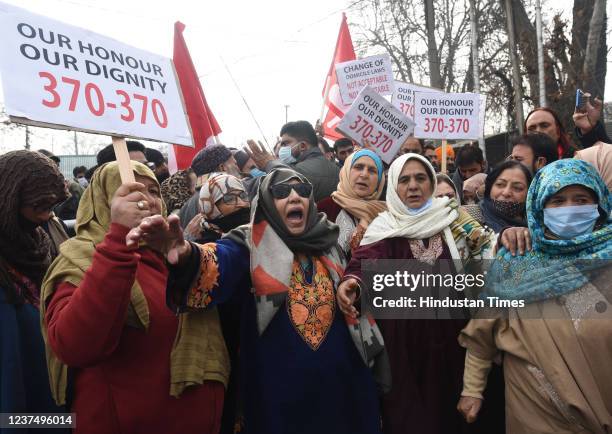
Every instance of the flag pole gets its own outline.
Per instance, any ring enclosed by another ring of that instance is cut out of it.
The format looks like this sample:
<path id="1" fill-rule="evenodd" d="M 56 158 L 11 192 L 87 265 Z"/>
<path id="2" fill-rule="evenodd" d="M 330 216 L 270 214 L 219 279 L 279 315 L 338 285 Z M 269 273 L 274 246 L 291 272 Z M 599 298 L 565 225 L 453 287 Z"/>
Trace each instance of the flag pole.
<path id="1" fill-rule="evenodd" d="M 241 90 L 233 76 L 228 66 L 224 60 L 222 56 L 219 56 L 227 72 L 234 84 L 246 107 L 256 125 L 260 132 L 267 147 L 270 152 L 274 152 L 273 151 L 269 144 L 261 127 L 244 96 L 241 91 Z"/>
<path id="2" fill-rule="evenodd" d="M 321 108 L 320 113 L 319 120 L 321 123 L 324 121 L 324 117 L 323 119 L 327 99 L 328 99 L 329 94 L 330 90 L 330 82 L 329 77 L 330 76 L 326 77 L 325 88 L 322 105 Z"/>

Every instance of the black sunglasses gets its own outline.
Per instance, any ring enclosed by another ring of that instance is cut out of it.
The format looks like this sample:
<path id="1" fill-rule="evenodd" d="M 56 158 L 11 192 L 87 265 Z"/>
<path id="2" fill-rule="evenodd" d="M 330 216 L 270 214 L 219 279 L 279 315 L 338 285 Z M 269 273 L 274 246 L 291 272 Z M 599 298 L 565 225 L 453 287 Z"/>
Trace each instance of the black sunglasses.
<path id="1" fill-rule="evenodd" d="M 222 196 L 222 199 L 225 204 L 229 204 L 236 203 L 238 198 L 239 198 L 244 201 L 247 201 L 248 197 L 247 193 L 243 191 L 239 193 L 227 193 Z"/>
<path id="2" fill-rule="evenodd" d="M 304 198 L 309 198 L 312 192 L 312 185 L 308 183 L 302 183 L 288 184 L 283 183 L 275 185 L 270 188 L 272 196 L 276 199 L 283 199 L 288 197 L 292 189 L 295 190 L 298 195 Z"/>

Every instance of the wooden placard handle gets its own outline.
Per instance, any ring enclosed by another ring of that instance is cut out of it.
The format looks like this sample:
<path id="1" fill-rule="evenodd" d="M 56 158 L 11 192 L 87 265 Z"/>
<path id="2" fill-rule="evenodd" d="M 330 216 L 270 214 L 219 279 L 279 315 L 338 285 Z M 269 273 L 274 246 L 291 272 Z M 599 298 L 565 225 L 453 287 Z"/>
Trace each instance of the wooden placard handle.
<path id="1" fill-rule="evenodd" d="M 132 168 L 125 138 L 114 136 L 113 135 L 112 140 L 113 146 L 117 162 L 118 162 L 122 184 L 135 182 L 134 172 Z"/>
<path id="2" fill-rule="evenodd" d="M 442 154 L 441 161 L 441 173 L 446 174 L 447 174 L 447 140 L 442 140 L 442 149 L 441 156 Z"/>

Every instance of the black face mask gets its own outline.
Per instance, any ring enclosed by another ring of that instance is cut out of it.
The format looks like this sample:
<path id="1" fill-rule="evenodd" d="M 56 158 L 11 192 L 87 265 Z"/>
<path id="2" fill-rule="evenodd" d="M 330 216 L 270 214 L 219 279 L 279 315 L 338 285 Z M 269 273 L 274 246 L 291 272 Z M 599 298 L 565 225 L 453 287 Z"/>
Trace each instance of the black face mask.
<path id="1" fill-rule="evenodd" d="M 243 208 L 229 215 L 209 220 L 209 223 L 215 225 L 220 228 L 223 233 L 226 233 L 239 226 L 249 223 L 250 219 L 250 208 Z"/>

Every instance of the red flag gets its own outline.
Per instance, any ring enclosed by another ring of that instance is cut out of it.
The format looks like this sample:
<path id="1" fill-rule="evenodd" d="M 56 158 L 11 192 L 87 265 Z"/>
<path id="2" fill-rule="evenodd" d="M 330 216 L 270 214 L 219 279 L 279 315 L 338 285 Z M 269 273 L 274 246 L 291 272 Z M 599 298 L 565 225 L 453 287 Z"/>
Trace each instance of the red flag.
<path id="1" fill-rule="evenodd" d="M 193 148 L 177 145 L 171 145 L 169 152 L 169 167 L 172 172 L 190 167 L 193 157 L 208 144 L 214 143 L 216 136 L 220 133 L 221 129 L 209 107 L 183 36 L 185 25 L 178 21 L 175 23 L 173 60 L 183 97 L 186 111 L 193 135 L 195 147 Z"/>
<path id="2" fill-rule="evenodd" d="M 335 50 L 331 65 L 327 75 L 323 92 L 324 98 L 324 107 L 327 107 L 327 113 L 323 116 L 323 120 L 322 124 L 325 137 L 336 140 L 342 136 L 334 129 L 350 106 L 344 105 L 341 98 L 335 70 L 336 64 L 356 59 L 352 41 L 347 22 L 346 16 L 343 12 L 341 25 Z"/>

